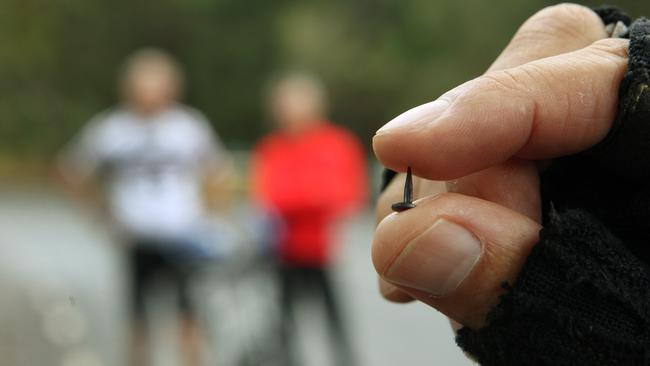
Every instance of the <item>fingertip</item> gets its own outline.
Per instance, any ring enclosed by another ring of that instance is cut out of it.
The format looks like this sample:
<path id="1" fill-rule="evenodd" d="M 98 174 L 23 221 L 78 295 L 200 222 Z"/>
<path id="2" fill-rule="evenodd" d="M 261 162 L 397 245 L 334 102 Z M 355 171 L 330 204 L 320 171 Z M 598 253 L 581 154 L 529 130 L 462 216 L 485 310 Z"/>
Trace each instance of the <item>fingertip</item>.
<path id="1" fill-rule="evenodd" d="M 400 290 L 400 289 L 378 277 L 378 283 L 380 294 L 387 300 L 398 303 L 406 303 L 410 302 L 414 300 L 411 296 Z"/>
<path id="2" fill-rule="evenodd" d="M 400 138 L 399 134 L 391 133 L 376 133 L 372 139 L 372 148 L 376 157 L 383 166 L 387 168 L 401 173 L 407 169 L 400 164 L 400 154 L 395 154 L 397 153 L 392 146 L 398 144 Z"/>
<path id="3" fill-rule="evenodd" d="M 385 168 L 401 173 L 405 173 L 410 166 L 414 175 L 424 178 L 440 180 L 445 178 L 440 178 L 440 173 L 447 170 L 439 164 L 439 160 L 435 156 L 435 147 L 431 146 L 425 139 L 418 135 L 424 134 L 427 128 L 426 126 L 421 126 L 417 133 L 413 133 L 407 129 L 397 129 L 389 132 L 379 133 L 373 137 L 372 146 L 376 157 Z M 428 173 L 431 171 L 435 171 L 438 175 L 432 175 Z"/>
<path id="4" fill-rule="evenodd" d="M 414 165 L 419 165 L 422 155 L 429 148 L 422 138 L 431 124 L 435 122 L 449 107 L 454 97 L 452 92 L 447 94 L 431 102 L 413 108 L 399 115 L 380 128 L 373 137 L 372 142 L 373 151 L 380 162 L 387 168 L 400 172 L 405 172 L 408 166 L 413 166 L 417 175 L 418 168 Z"/>
<path id="5" fill-rule="evenodd" d="M 379 134 L 389 133 L 399 129 L 415 131 L 419 125 L 434 120 L 448 108 L 450 104 L 450 98 L 442 97 L 435 100 L 410 109 L 394 118 L 380 128 L 376 133 Z"/>

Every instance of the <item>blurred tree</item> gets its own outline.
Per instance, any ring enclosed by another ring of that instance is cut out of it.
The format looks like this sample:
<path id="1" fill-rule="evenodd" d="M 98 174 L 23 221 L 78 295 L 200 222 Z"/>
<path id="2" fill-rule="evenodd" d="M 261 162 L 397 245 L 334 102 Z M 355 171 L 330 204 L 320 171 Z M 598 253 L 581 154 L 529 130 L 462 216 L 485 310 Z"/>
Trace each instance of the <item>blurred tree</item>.
<path id="1" fill-rule="evenodd" d="M 378 126 L 403 110 L 436 97 L 445 90 L 482 72 L 506 44 L 518 25 L 535 11 L 552 3 L 546 0 L 455 1 L 405 0 L 88 0 L 4 0 L 0 8 L 0 156 L 29 157 L 49 157 L 93 115 L 115 103 L 115 75 L 123 58 L 135 49 L 145 46 L 161 47 L 175 54 L 186 68 L 188 76 L 187 101 L 206 113 L 226 142 L 232 146 L 248 147 L 266 128 L 261 93 L 267 80 L 275 71 L 294 68 L 309 70 L 321 76 L 330 88 L 333 119 L 349 126 L 368 142 Z M 634 15 L 650 12 L 650 4 L 633 0 L 615 1 Z"/>

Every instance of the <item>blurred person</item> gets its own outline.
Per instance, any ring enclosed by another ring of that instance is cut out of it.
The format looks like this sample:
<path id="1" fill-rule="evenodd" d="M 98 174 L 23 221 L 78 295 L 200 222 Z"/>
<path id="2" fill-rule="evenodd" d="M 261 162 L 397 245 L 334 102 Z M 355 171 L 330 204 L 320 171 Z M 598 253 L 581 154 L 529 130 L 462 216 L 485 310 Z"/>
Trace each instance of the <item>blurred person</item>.
<path id="1" fill-rule="evenodd" d="M 282 224 L 277 250 L 283 311 L 283 336 L 289 362 L 293 362 L 291 345 L 295 331 L 293 321 L 297 301 L 308 298 L 320 300 L 324 307 L 329 322 L 331 339 L 339 365 L 350 365 L 353 361 L 352 353 L 342 324 L 339 306 L 328 272 L 332 262 L 333 250 L 332 230 L 334 223 L 361 206 L 366 195 L 366 168 L 361 145 L 350 132 L 329 122 L 326 117 L 326 98 L 324 88 L 318 80 L 306 74 L 289 74 L 272 84 L 268 100 L 271 113 L 277 129 L 264 138 L 255 146 L 252 159 L 251 183 L 254 198 L 257 203 L 274 213 Z"/>
<path id="2" fill-rule="evenodd" d="M 145 49 L 136 52 L 126 60 L 120 80 L 122 103 L 116 107 L 100 114 L 91 120 L 60 156 L 59 163 L 62 178 L 72 192 L 97 204 L 97 187 L 105 187 L 106 204 L 110 220 L 127 246 L 133 283 L 134 341 L 133 363 L 138 366 L 149 364 L 149 327 L 146 323 L 146 296 L 153 284 L 161 279 L 171 280 L 177 290 L 179 337 L 184 365 L 195 365 L 200 363 L 201 345 L 200 331 L 189 293 L 192 276 L 192 266 L 207 256 L 201 243 L 207 219 L 206 194 L 225 184 L 230 169 L 228 156 L 206 118 L 197 111 L 177 102 L 181 95 L 183 80 L 182 71 L 173 58 L 161 51 L 154 49 Z"/>

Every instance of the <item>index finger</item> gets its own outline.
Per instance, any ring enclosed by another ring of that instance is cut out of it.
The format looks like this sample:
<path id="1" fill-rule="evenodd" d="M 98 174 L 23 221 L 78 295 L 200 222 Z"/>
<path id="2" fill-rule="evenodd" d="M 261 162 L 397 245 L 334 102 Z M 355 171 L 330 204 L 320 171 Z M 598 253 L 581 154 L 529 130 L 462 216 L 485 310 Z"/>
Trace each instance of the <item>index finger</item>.
<path id="1" fill-rule="evenodd" d="M 594 145 L 605 137 L 615 116 L 617 105 L 619 85 L 627 68 L 627 39 L 603 39 L 581 50 L 531 62 L 514 68 L 489 73 L 455 88 L 437 100 L 409 111 L 383 126 L 372 139 L 375 153 L 385 167 L 402 172 L 411 165 L 415 174 L 429 179 L 442 180 L 454 179 L 498 164 L 514 156 L 537 160 L 575 153 Z"/>

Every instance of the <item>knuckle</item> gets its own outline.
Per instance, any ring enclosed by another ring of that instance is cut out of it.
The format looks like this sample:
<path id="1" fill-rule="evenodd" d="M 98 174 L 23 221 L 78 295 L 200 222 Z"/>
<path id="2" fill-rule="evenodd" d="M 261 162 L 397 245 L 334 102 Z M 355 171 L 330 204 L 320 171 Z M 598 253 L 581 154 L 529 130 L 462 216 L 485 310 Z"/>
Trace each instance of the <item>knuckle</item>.
<path id="1" fill-rule="evenodd" d="M 591 19 L 596 17 L 596 15 L 592 10 L 585 6 L 571 3 L 563 3 L 555 5 L 549 6 L 541 10 L 532 17 L 531 20 L 541 20 L 549 22 L 555 22 L 555 25 L 562 23 L 565 24 L 570 25 L 583 22 L 587 19 Z"/>
<path id="2" fill-rule="evenodd" d="M 599 40 L 592 44 L 590 48 L 592 52 L 596 53 L 600 56 L 609 58 L 615 61 L 621 61 L 626 62 L 628 58 L 629 48 L 629 41 L 624 39 L 610 38 Z"/>
<path id="3" fill-rule="evenodd" d="M 494 105 L 496 100 L 500 101 L 506 99 L 511 101 L 516 100 L 520 100 L 525 103 L 526 109 L 522 106 L 521 111 L 527 110 L 528 106 L 526 99 L 529 94 L 529 87 L 539 81 L 531 79 L 531 74 L 518 70 L 522 68 L 515 68 L 511 69 L 497 70 L 483 75 L 473 80 L 470 87 L 457 97 L 456 103 L 475 106 L 486 105 Z"/>
<path id="4" fill-rule="evenodd" d="M 537 89 L 540 86 L 547 86 L 552 85 L 557 82 L 555 75 L 542 65 L 535 63 L 530 63 L 514 68 L 494 71 L 482 76 L 483 91 L 488 90 L 496 91 L 502 94 L 514 97 L 530 94 L 531 90 Z"/>
<path id="5" fill-rule="evenodd" d="M 487 91 L 509 92 L 518 90 L 521 82 L 521 76 L 509 69 L 508 69 L 491 72 L 480 77 L 477 81 L 477 89 L 480 89 L 481 94 Z"/>
<path id="6" fill-rule="evenodd" d="M 570 36 L 584 37 L 585 34 L 591 34 L 590 30 L 596 29 L 600 30 L 603 26 L 597 15 L 590 9 L 581 5 L 569 3 L 563 3 L 544 8 L 530 18 L 522 29 L 526 34 L 528 30 L 531 34 L 537 33 Z"/>

